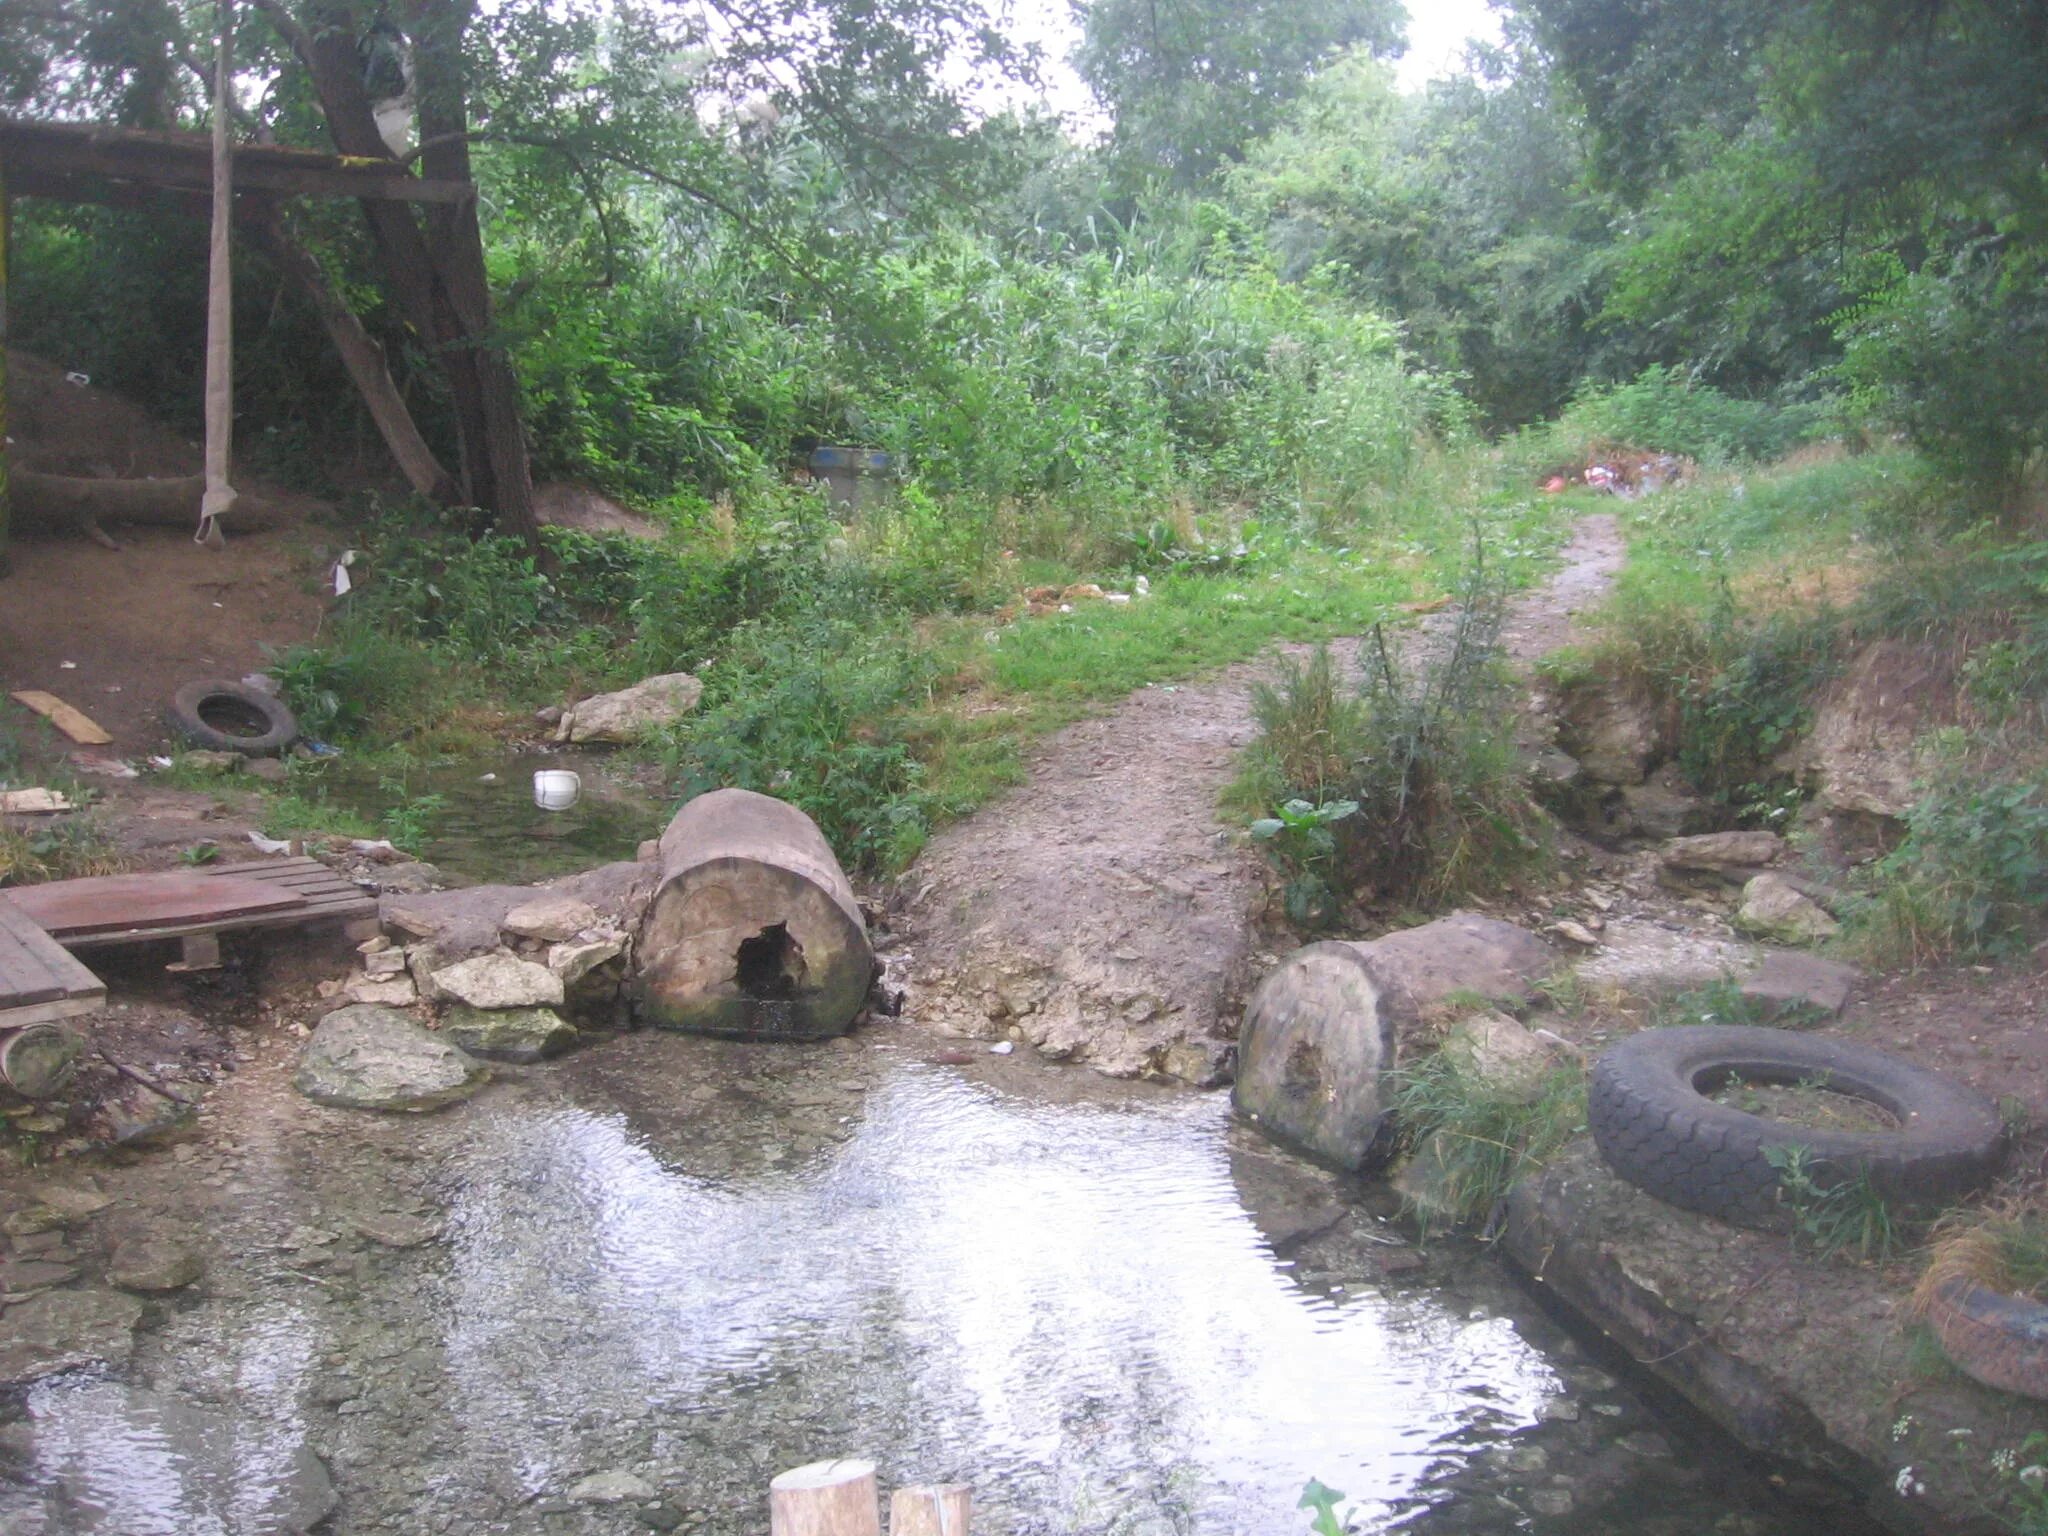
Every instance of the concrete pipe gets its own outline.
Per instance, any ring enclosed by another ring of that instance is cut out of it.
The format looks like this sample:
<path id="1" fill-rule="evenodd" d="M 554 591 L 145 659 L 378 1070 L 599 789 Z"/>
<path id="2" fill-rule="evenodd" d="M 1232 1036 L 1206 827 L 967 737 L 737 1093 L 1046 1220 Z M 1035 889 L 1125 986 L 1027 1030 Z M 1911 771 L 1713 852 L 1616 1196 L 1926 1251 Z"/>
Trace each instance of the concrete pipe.
<path id="1" fill-rule="evenodd" d="M 641 1016 L 652 1025 L 732 1038 L 787 1040 L 821 1039 L 846 1032 L 864 1002 L 874 976 L 874 958 L 850 883 L 816 825 L 792 805 L 747 790 L 724 789 L 701 796 L 683 807 L 659 841 L 658 883 L 643 919 L 636 950 L 636 999 Z"/>

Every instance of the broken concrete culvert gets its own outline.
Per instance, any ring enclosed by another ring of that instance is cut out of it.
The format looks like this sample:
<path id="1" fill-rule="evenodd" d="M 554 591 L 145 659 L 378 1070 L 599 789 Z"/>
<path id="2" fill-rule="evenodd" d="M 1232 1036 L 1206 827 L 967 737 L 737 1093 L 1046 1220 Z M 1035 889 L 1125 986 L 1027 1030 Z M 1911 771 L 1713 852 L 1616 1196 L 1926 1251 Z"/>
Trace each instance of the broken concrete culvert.
<path id="1" fill-rule="evenodd" d="M 659 842 L 656 880 L 635 940 L 635 998 L 642 1021 L 659 1026 L 735 1038 L 798 1040 L 844 1034 L 863 1005 L 876 971 L 861 911 L 847 877 L 815 824 L 792 805 L 749 791 L 723 788 L 684 805 Z"/>
<path id="2" fill-rule="evenodd" d="M 1560 961 L 1545 941 L 1509 923 L 1464 911 L 1367 942 L 1329 941 L 1308 946 L 1287 959 L 1253 993 L 1241 1031 L 1233 1102 L 1238 1112 L 1278 1142 L 1335 1168 L 1360 1172 L 1382 1151 L 1389 1108 L 1387 1078 L 1397 1065 L 1401 1033 L 1420 1024 L 1424 1010 L 1455 994 L 1505 1001 L 1526 1001 Z"/>

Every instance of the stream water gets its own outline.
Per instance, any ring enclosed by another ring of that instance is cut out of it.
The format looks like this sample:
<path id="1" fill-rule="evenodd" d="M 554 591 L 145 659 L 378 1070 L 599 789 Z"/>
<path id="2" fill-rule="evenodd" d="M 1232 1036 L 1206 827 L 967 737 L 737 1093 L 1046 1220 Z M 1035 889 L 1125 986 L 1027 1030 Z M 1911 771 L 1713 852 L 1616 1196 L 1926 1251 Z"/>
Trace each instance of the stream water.
<path id="1" fill-rule="evenodd" d="M 402 788 L 407 798 L 433 797 L 434 807 L 424 815 L 420 855 L 457 881 L 531 883 L 582 871 L 602 863 L 633 858 L 640 841 L 661 834 L 676 806 L 623 775 L 614 756 L 601 752 L 530 752 L 431 760 L 406 771 Z M 385 774 L 357 769 L 344 757 L 321 774 L 321 790 L 334 802 L 377 824 L 398 798 Z M 540 769 L 567 769 L 580 775 L 583 793 L 571 809 L 549 812 L 535 805 L 532 776 Z"/>
<path id="2" fill-rule="evenodd" d="M 872 1456 L 885 1480 L 971 1482 L 978 1533 L 1262 1536 L 1308 1529 L 1296 1500 L 1311 1476 L 1346 1493 L 1359 1531 L 1791 1536 L 1817 1527 L 1683 1424 L 1663 1421 L 1555 1329 L 1489 1262 L 1435 1258 L 1410 1275 L 1413 1252 L 1334 1183 L 1233 1129 L 1223 1097 L 1123 1085 L 1017 1058 L 938 1066 L 909 1028 L 885 1026 L 837 1047 L 744 1046 L 641 1033 L 602 1040 L 550 1066 L 505 1072 L 475 1100 L 428 1118 L 374 1117 L 309 1108 L 283 1086 L 291 1051 L 254 1058 L 223 1092 L 216 1136 L 184 1163 L 158 1157 L 106 1179 L 135 1216 L 196 1223 L 207 1235 L 209 1274 L 145 1325 L 128 1385 L 70 1378 L 32 1391 L 20 1421 L 0 1427 L 0 1531 L 223 1536 L 288 1528 L 308 1443 L 327 1462 L 341 1497 L 332 1532 L 762 1532 L 766 1483 L 777 1470 L 829 1455 Z M 579 1502 L 577 1484 L 600 1472 L 642 1479 L 622 1503 Z M 198 1430 L 166 1421 L 166 1398 L 213 1416 Z"/>

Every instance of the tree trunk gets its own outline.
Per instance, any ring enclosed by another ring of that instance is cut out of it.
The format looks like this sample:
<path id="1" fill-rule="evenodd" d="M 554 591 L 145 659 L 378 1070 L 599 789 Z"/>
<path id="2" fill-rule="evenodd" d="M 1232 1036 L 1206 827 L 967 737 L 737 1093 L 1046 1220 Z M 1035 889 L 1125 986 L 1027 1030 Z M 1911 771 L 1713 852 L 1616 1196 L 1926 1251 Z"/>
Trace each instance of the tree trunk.
<path id="1" fill-rule="evenodd" d="M 251 217 L 249 227 L 283 274 L 312 304 L 360 394 L 391 456 L 415 492 L 445 506 L 461 501 L 461 484 L 443 467 L 425 441 L 388 371 L 384 351 L 334 288 L 316 259 L 292 236 L 275 206 L 264 206 Z"/>
<path id="2" fill-rule="evenodd" d="M 436 269 L 469 347 L 483 428 L 481 463 L 471 463 L 470 474 L 488 476 L 500 528 L 540 547 L 516 378 L 507 356 L 496 342 L 487 270 L 476 208 L 473 202 L 426 209 L 425 220 Z M 474 11 L 468 0 L 412 0 L 413 36 L 422 172 L 429 178 L 474 183 L 469 151 L 462 35 Z"/>
<path id="3" fill-rule="evenodd" d="M 492 340 L 489 289 L 483 278 L 480 235 L 474 202 L 448 206 L 447 217 L 475 245 L 476 263 L 451 271 L 446 264 L 450 249 L 463 243 L 459 235 L 444 234 L 429 242 L 409 206 L 393 202 L 362 203 L 389 286 L 409 324 L 429 342 L 450 383 L 463 459 L 463 493 L 470 502 L 492 512 L 506 531 L 522 537 L 537 554 L 541 551 L 514 378 L 508 361 Z M 360 19 L 349 6 L 321 3 L 312 8 L 307 25 L 287 34 L 309 70 L 336 150 L 347 155 L 391 160 L 362 84 L 356 42 Z M 415 48 L 416 65 L 442 81 L 454 81 L 456 122 L 467 121 L 461 103 L 460 42 L 467 11 L 455 0 L 415 0 L 419 26 L 442 48 L 455 49 L 455 65 L 428 59 L 433 50 L 423 38 Z M 469 179 L 466 144 L 459 161 L 462 179 Z M 429 119 L 423 103 L 422 129 Z"/>
<path id="4" fill-rule="evenodd" d="M 635 947 L 640 1008 L 649 1023 L 688 1031 L 738 1038 L 814 1040 L 844 1033 L 863 1004 L 873 979 L 874 963 L 857 900 L 841 868 L 814 822 L 790 805 L 749 791 L 726 789 L 701 796 L 680 810 L 659 843 L 659 878 Z"/>
<path id="5" fill-rule="evenodd" d="M 95 478 L 55 475 L 15 468 L 10 486 L 17 527 L 24 529 L 68 529 L 112 545 L 99 527 L 99 519 L 154 525 L 174 525 L 197 522 L 207 481 L 203 475 L 146 479 Z M 237 502 L 235 516 L 239 526 L 260 528 L 276 520 L 277 506 L 256 497 L 245 497 Z"/>

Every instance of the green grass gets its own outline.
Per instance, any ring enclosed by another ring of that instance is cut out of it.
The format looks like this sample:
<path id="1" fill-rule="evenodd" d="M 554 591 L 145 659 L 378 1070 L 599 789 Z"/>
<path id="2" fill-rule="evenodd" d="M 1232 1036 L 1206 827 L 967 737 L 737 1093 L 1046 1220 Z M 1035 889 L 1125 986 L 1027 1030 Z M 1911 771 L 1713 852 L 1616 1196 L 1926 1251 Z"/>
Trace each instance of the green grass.
<path id="1" fill-rule="evenodd" d="M 1030 742 L 1147 685 L 1177 683 L 1255 656 L 1275 643 L 1363 633 L 1404 604 L 1450 592 L 1476 522 L 1504 582 L 1536 577 L 1563 537 L 1555 503 L 1498 491 L 1486 456 L 1422 453 L 1407 480 L 1355 519 L 1250 516 L 1244 507 L 1132 517 L 1142 534 L 1095 533 L 1069 547 L 1046 535 L 1060 514 L 1043 508 L 1032 540 L 980 508 L 906 495 L 905 506 L 841 528 L 809 498 L 773 498 L 699 533 L 695 548 L 551 536 L 561 569 L 545 575 L 502 540 L 470 541 L 467 531 L 413 508 L 389 512 L 362 531 L 364 582 L 323 645 L 282 655 L 276 665 L 294 708 L 352 756 L 475 750 L 509 731 L 530 730 L 530 708 L 670 669 L 697 671 L 707 688 L 700 710 L 636 748 L 662 762 L 679 795 L 729 783 L 779 795 L 813 815 L 850 870 L 880 875 L 904 868 L 936 825 L 969 812 L 1018 778 Z M 1088 581 L 1131 594 L 1142 571 L 1151 591 L 1124 604 L 1080 597 L 1067 613 L 1024 614 L 1023 591 Z M 328 812 L 294 788 L 303 804 L 271 817 L 316 827 Z"/>
<path id="2" fill-rule="evenodd" d="M 262 831 L 271 838 L 311 837 L 376 838 L 381 831 L 365 817 L 330 802 L 318 790 L 286 792 L 277 796 L 265 807 Z"/>
<path id="3" fill-rule="evenodd" d="M 1560 1066 L 1547 1077 L 1535 1094 L 1518 1094 L 1474 1077 L 1455 1056 L 1441 1051 L 1397 1072 L 1392 1110 L 1403 1141 L 1417 1155 L 1435 1159 L 1437 1195 L 1461 1222 L 1485 1220 L 1520 1179 L 1538 1170 L 1587 1127 L 1584 1075 L 1574 1066 Z"/>
<path id="4" fill-rule="evenodd" d="M 1795 1238 L 1821 1259 L 1850 1258 L 1871 1264 L 1886 1264 L 1912 1246 L 1918 1228 L 1875 1187 L 1866 1169 L 1843 1176 L 1818 1171 L 1812 1166 L 1808 1148 L 1788 1138 L 1787 1145 L 1766 1147 L 1763 1153 L 1778 1173 L 1781 1190 L 1792 1215 Z"/>

